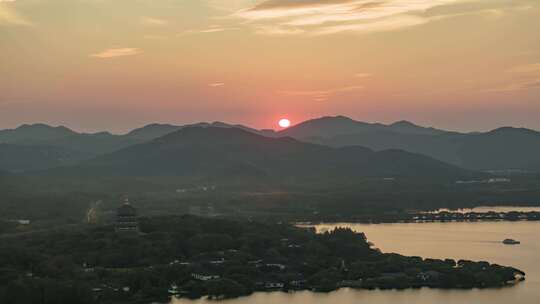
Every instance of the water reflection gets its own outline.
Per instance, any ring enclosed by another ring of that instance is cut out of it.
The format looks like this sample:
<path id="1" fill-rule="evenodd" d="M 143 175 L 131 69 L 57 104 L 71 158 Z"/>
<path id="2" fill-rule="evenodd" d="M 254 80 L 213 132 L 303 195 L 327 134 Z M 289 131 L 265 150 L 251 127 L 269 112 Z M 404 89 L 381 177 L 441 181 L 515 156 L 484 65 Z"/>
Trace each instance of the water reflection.
<path id="1" fill-rule="evenodd" d="M 455 303 L 500 304 L 518 300 L 521 304 L 537 304 L 540 297 L 540 261 L 538 257 L 540 250 L 540 222 L 455 222 L 449 223 L 369 224 L 352 224 L 348 223 L 330 224 L 323 224 L 315 226 L 318 231 L 333 229 L 335 226 L 349 227 L 355 230 L 365 232 L 370 241 L 385 252 L 395 252 L 407 255 L 438 258 L 485 260 L 495 263 L 517 267 L 527 273 L 527 280 L 515 287 L 491 290 L 448 290 L 426 289 L 397 291 L 363 290 L 342 289 L 328 294 L 307 292 L 287 293 L 257 293 L 248 297 L 223 301 L 223 303 L 240 304 L 265 304 L 286 303 L 291 304 L 324 303 L 350 303 L 391 304 L 400 303 L 437 304 Z M 174 299 L 172 304 L 216 303 L 208 300 L 196 300 Z M 521 246 L 506 246 L 500 242 L 507 237 L 521 240 Z"/>
<path id="2" fill-rule="evenodd" d="M 493 212 L 505 212 L 505 213 L 514 211 L 517 212 L 540 212 L 540 207 L 524 207 L 502 206 L 481 206 L 479 207 L 469 208 L 451 209 L 443 208 L 433 211 L 427 213 L 453 212 L 465 213 L 472 212 L 480 213 Z"/>

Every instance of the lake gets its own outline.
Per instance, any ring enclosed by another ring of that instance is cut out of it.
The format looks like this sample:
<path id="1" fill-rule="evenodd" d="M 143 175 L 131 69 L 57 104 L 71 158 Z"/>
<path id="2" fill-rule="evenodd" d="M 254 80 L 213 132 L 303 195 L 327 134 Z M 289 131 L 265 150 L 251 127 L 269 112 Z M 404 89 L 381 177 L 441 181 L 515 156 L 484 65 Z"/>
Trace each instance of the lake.
<path id="1" fill-rule="evenodd" d="M 455 222 L 449 223 L 366 224 L 352 224 L 348 223 L 330 224 L 323 224 L 315 226 L 318 231 L 330 230 L 336 227 L 349 227 L 356 231 L 365 232 L 369 240 L 384 252 L 396 252 L 404 255 L 440 258 L 482 260 L 518 268 L 526 272 L 526 281 L 514 287 L 484 290 L 441 290 L 424 288 L 422 289 L 398 291 L 392 290 L 361 290 L 343 289 L 330 293 L 314 293 L 306 291 L 293 293 L 256 293 L 247 297 L 219 302 L 229 304 L 268 304 L 285 303 L 289 304 L 328 303 L 346 304 L 351 303 L 388 304 L 402 303 L 431 304 L 469 303 L 482 304 L 505 304 L 517 301 L 521 304 L 536 304 L 540 298 L 540 222 Z M 217 302 L 202 299 L 198 300 L 173 299 L 170 303 L 177 304 L 215 303 Z M 514 246 L 504 245 L 500 242 L 506 238 L 513 238 L 522 241 L 521 245 Z"/>
<path id="2" fill-rule="evenodd" d="M 455 209 L 455 210 L 444 208 L 429 212 L 427 213 L 453 212 L 458 212 L 462 213 L 475 212 L 479 213 L 492 212 L 510 212 L 514 211 L 521 212 L 540 212 L 540 207 L 524 207 L 502 206 L 479 206 L 481 207 L 467 208 Z"/>

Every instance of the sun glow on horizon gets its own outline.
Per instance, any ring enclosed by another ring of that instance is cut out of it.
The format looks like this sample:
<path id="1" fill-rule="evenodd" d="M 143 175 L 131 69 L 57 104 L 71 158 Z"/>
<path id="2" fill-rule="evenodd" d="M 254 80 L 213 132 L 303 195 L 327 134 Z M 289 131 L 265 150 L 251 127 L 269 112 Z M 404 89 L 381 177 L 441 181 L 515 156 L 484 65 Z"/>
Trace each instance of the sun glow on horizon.
<path id="1" fill-rule="evenodd" d="M 29 122 L 46 122 L 56 125 L 67 125 L 80 131 L 125 133 L 146 124 L 160 122 L 180 125 L 212 120 L 239 123 L 258 129 L 288 129 L 307 119 L 338 115 L 374 122 L 388 123 L 405 119 L 421 124 L 463 132 L 492 130 L 502 125 L 512 125 L 540 129 L 540 44 L 537 39 L 540 22 L 540 0 L 436 0 L 211 0 L 189 1 L 62 1 L 0 0 L 0 72 L 0 105 L 0 129 L 13 128 Z M 279 126 L 280 119 L 289 119 L 289 127 Z"/>
<path id="2" fill-rule="evenodd" d="M 291 123 L 289 119 L 283 118 L 284 119 L 280 119 L 278 123 L 280 127 L 284 128 L 288 128 L 289 127 Z"/>

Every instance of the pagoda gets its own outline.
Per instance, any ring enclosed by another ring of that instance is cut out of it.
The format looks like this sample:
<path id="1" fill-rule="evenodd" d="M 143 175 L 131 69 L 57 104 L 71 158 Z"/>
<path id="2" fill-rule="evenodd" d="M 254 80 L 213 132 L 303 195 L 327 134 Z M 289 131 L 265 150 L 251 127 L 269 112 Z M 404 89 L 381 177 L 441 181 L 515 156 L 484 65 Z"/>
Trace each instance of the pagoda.
<path id="1" fill-rule="evenodd" d="M 116 216 L 116 223 L 115 228 L 116 232 L 131 232 L 138 233 L 139 229 L 137 217 L 137 210 L 130 203 L 128 199 L 126 199 L 122 206 L 117 209 Z"/>

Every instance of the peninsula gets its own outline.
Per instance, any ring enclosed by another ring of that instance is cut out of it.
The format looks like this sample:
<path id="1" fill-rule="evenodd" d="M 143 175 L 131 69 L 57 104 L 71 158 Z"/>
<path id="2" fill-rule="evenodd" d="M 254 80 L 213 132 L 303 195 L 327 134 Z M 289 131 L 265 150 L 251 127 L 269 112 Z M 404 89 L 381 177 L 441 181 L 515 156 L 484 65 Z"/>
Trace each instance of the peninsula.
<path id="1" fill-rule="evenodd" d="M 447 259 L 443 260 L 418 257 L 408 257 L 393 253 L 383 253 L 367 240 L 366 235 L 341 228 L 318 235 L 314 229 L 299 228 L 287 223 L 177 216 L 141 218 L 135 223 L 132 211 L 123 205 L 119 224 L 123 229 L 110 225 L 85 226 L 67 231 L 44 231 L 15 236 L 0 244 L 0 264 L 2 268 L 0 279 L 0 303 L 36 303 L 39 296 L 41 303 L 57 303 L 56 299 L 69 299 L 69 303 L 148 303 L 152 301 L 167 301 L 170 296 L 196 298 L 207 296 L 213 298 L 227 298 L 243 296 L 258 291 L 283 291 L 306 290 L 328 292 L 343 287 L 367 289 L 399 289 L 424 287 L 439 288 L 495 288 L 513 284 L 524 279 L 525 273 L 520 270 L 483 261 L 479 262 Z"/>

